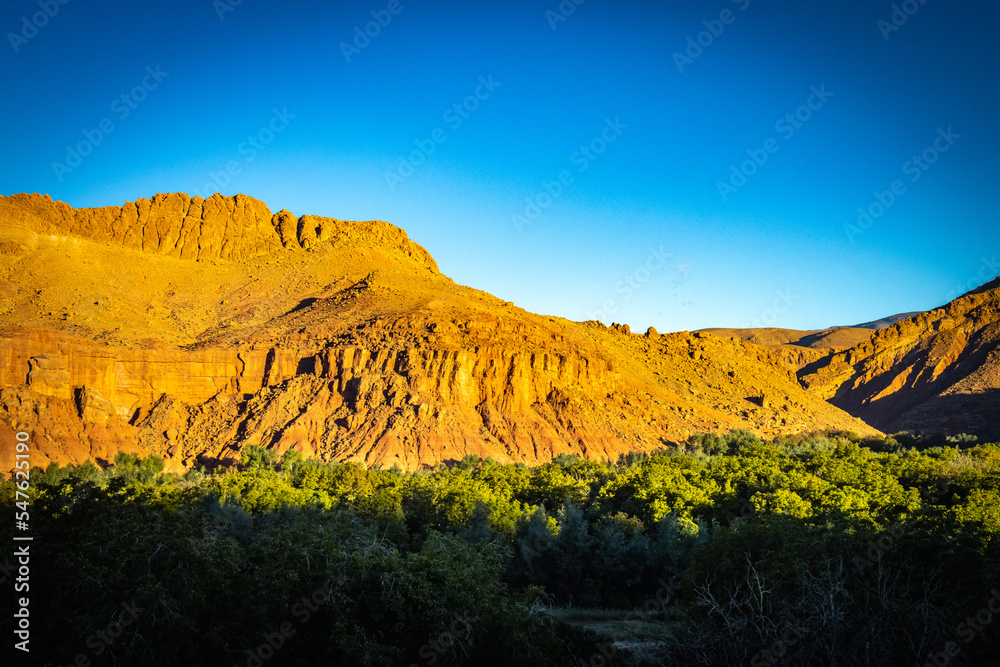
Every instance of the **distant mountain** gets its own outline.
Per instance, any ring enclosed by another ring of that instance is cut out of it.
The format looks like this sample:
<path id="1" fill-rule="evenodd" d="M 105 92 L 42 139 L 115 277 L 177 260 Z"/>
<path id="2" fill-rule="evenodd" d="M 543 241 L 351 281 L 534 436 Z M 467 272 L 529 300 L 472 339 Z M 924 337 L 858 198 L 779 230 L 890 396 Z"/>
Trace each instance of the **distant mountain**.
<path id="1" fill-rule="evenodd" d="M 709 328 L 702 331 L 725 337 L 729 336 L 770 349 L 780 356 L 787 368 L 797 371 L 808 364 L 816 362 L 832 353 L 854 347 L 870 339 L 874 331 L 886 328 L 920 314 L 919 311 L 889 316 L 875 321 L 849 326 L 837 326 L 816 330 L 797 330 L 774 328 L 733 329 L 729 328 Z"/>
<path id="2" fill-rule="evenodd" d="M 794 372 L 827 356 L 831 353 L 852 347 L 870 338 L 873 333 L 870 329 L 843 327 L 835 327 L 830 329 L 816 330 L 795 330 L 774 328 L 738 329 L 710 328 L 702 331 L 718 336 L 731 337 L 769 349 L 780 357 L 785 368 Z"/>
<path id="3" fill-rule="evenodd" d="M 908 431 L 926 433 L 972 433 L 987 438 L 1000 438 L 1000 282 L 999 278 L 939 308 L 904 319 L 874 333 L 869 340 L 847 350 L 835 353 L 803 368 L 798 374 L 805 388 L 885 432 Z"/>
<path id="4" fill-rule="evenodd" d="M 861 324 L 852 325 L 852 328 L 879 330 L 887 328 L 901 321 L 906 320 L 921 314 L 921 311 L 898 314 L 879 319 L 874 321 Z"/>
<path id="5" fill-rule="evenodd" d="M 0 196 L 0 468 L 11 469 L 16 429 L 34 438 L 33 464 L 111 458 L 118 449 L 163 455 L 171 471 L 211 461 L 237 459 L 246 444 L 263 444 L 281 453 L 293 449 L 308 456 L 414 469 L 475 454 L 502 462 L 537 463 L 565 453 L 614 460 L 622 453 L 676 444 L 696 432 L 748 429 L 764 436 L 834 428 L 876 435 L 876 430 L 804 389 L 777 353 L 732 337 L 701 332 L 635 335 L 625 326 L 575 322 L 533 314 L 486 293 L 459 285 L 440 273 L 431 255 L 398 228 L 381 221 L 357 222 L 279 212 L 250 197 L 160 195 L 119 206 L 79 210 L 41 195 Z"/>

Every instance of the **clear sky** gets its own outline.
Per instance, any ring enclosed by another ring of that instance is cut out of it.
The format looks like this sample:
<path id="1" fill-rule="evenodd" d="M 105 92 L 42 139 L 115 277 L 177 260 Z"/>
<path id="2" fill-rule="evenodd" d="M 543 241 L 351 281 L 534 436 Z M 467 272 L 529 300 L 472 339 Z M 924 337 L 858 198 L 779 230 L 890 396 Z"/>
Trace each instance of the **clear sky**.
<path id="1" fill-rule="evenodd" d="M 539 313 L 672 330 L 751 325 L 807 329 L 867 321 L 899 312 L 932 308 L 1000 273 L 1000 126 L 1000 3 L 988 0 L 904 2 L 784 0 L 679 0 L 674 2 L 365 0 L 361 1 L 169 0 L 8 0 L 1 10 L 0 83 L 4 91 L 0 193 L 40 192 L 79 207 L 117 204 L 162 192 L 249 194 L 278 211 L 393 222 L 428 249 L 448 276 Z"/>

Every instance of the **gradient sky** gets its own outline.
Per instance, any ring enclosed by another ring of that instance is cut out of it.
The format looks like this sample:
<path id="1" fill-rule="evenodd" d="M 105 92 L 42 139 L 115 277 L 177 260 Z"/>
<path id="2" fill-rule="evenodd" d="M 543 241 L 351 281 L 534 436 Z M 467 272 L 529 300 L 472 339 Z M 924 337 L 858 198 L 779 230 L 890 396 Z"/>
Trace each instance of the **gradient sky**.
<path id="1" fill-rule="evenodd" d="M 1000 6 L 995 2 L 907 1 L 894 18 L 893 2 L 781 0 L 638 2 L 376 0 L 335 2 L 241 0 L 155 1 L 10 0 L 0 9 L 3 146 L 0 193 L 40 192 L 77 207 L 113 205 L 162 192 L 248 194 L 277 209 L 348 219 L 383 219 L 399 226 L 431 252 L 446 275 L 535 312 L 669 331 L 717 326 L 772 326 L 806 329 L 863 322 L 899 312 L 930 309 L 1000 273 L 1000 126 Z M 857 223 L 859 206 L 879 213 L 878 192 L 887 206 L 862 229 Z M 747 163 L 745 184 L 732 174 L 755 155 L 761 164 Z M 79 161 L 66 150 L 83 144 Z M 741 185 L 721 194 L 719 182 Z"/>

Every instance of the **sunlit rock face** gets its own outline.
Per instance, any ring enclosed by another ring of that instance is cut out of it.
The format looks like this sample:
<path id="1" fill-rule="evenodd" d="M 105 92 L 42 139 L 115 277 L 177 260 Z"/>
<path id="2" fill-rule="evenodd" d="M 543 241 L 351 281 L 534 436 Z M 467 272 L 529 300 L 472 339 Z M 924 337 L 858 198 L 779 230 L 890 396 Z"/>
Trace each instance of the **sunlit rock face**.
<path id="1" fill-rule="evenodd" d="M 237 458 L 248 443 L 301 451 L 308 456 L 414 468 L 474 455 L 534 464 L 565 452 L 609 460 L 624 452 L 670 446 L 697 432 L 745 428 L 766 436 L 833 428 L 874 435 L 876 430 L 801 387 L 787 358 L 761 346 L 708 333 L 632 334 L 629 328 L 536 315 L 443 276 L 431 256 L 400 229 L 381 221 L 356 222 L 270 211 L 263 203 L 246 196 L 200 198 L 170 193 L 116 207 L 78 210 L 40 195 L 0 196 L 0 252 L 4 258 L 0 303 L 0 466 L 12 467 L 15 431 L 29 431 L 35 444 L 34 465 L 110 458 L 119 450 L 161 454 L 176 471 L 207 460 Z"/>
<path id="2" fill-rule="evenodd" d="M 803 385 L 830 402 L 886 432 L 909 431 L 921 433 L 974 434 L 985 438 L 1000 438 L 1000 280 L 994 280 L 940 308 L 914 316 L 875 333 L 870 340 L 806 367 L 801 373 Z"/>

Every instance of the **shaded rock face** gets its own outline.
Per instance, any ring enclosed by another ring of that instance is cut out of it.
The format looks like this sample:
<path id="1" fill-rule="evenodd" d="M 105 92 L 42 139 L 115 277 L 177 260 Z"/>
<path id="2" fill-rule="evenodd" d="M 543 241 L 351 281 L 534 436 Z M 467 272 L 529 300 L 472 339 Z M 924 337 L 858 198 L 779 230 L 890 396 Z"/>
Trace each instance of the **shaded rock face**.
<path id="1" fill-rule="evenodd" d="M 738 340 L 699 333 L 633 335 L 628 326 L 579 323 L 535 315 L 442 276 L 429 254 L 401 230 L 381 222 L 355 223 L 271 211 L 250 197 L 162 195 L 120 207 L 76 210 L 36 194 L 0 198 L 0 238 L 14 249 L 0 291 L 0 467 L 10 468 L 16 428 L 33 433 L 37 464 L 111 458 L 118 449 L 164 455 L 173 471 L 211 460 L 238 459 L 243 446 L 256 443 L 317 457 L 416 468 L 475 454 L 505 462 L 537 463 L 566 452 L 603 459 L 680 442 L 695 432 L 746 428 L 766 436 L 830 428 L 873 434 L 875 430 L 804 391 L 776 353 Z"/>
<path id="2" fill-rule="evenodd" d="M 803 385 L 838 406 L 886 432 L 909 431 L 921 433 L 968 433 L 994 439 L 1000 436 L 1000 285 L 999 278 L 935 310 L 920 314 L 879 331 L 869 341 L 805 367 L 800 373 Z"/>

